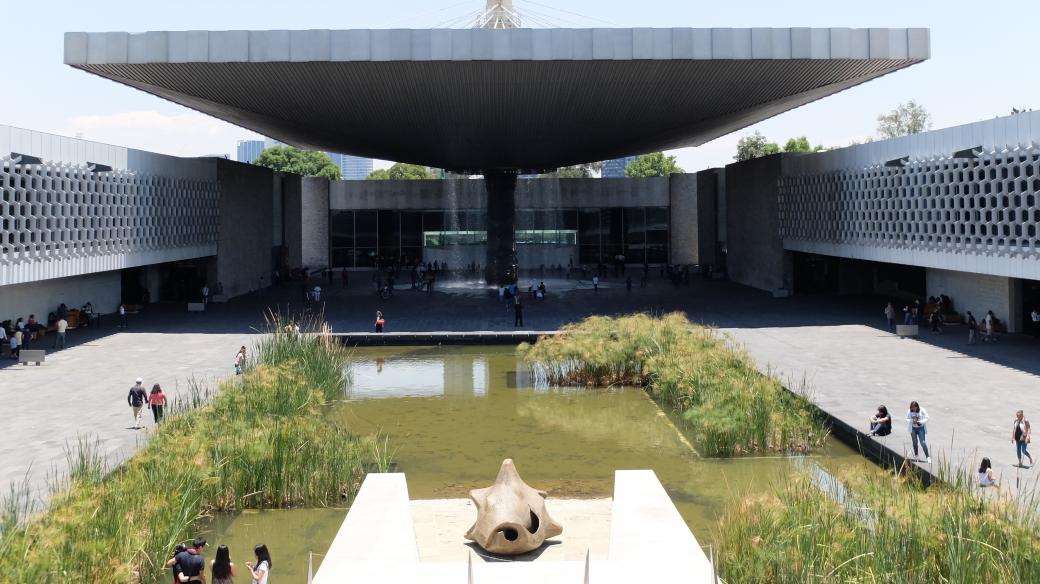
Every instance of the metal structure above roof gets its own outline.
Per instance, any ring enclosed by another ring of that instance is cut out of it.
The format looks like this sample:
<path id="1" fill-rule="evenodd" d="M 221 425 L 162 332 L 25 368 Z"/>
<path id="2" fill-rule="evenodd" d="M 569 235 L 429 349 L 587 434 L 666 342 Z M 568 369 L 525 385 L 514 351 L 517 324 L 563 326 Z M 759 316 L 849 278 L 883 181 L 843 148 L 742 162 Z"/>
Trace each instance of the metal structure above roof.
<path id="1" fill-rule="evenodd" d="M 771 28 L 753 29 L 508 29 L 470 29 L 314 30 L 65 33 L 65 63 L 297 146 L 458 170 L 544 169 L 656 150 L 698 145 L 770 117 L 930 58 L 928 29 Z"/>

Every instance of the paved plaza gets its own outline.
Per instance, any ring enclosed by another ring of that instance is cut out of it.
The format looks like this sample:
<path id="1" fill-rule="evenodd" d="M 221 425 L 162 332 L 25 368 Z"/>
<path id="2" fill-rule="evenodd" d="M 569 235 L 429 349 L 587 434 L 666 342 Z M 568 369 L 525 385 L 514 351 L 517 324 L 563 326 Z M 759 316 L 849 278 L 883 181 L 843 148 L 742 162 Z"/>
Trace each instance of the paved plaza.
<path id="1" fill-rule="evenodd" d="M 659 313 L 682 309 L 695 321 L 717 325 L 748 350 L 762 368 L 777 371 L 797 389 L 804 379 L 820 407 L 860 428 L 879 403 L 887 404 L 895 417 L 894 430 L 886 444 L 898 451 L 909 450 L 909 436 L 901 419 L 910 400 L 918 399 L 931 415 L 929 438 L 936 462 L 940 453 L 971 466 L 976 456 L 989 456 L 1007 483 L 1019 475 L 1031 481 L 1033 472 L 1013 469 L 1014 451 L 1009 438 L 1013 412 L 1020 408 L 1040 421 L 1040 343 L 1024 336 L 1010 335 L 995 344 L 966 345 L 966 335 L 951 326 L 943 336 L 922 332 L 921 340 L 899 339 L 882 329 L 881 300 L 874 298 L 812 296 L 778 299 L 748 288 L 724 282 L 695 279 L 691 284 L 676 287 L 654 274 L 646 288 L 640 288 L 637 275 L 631 293 L 626 290 L 623 278 L 607 278 L 595 292 L 590 282 L 561 278 L 544 278 L 550 295 L 542 301 L 525 298 L 524 330 L 552 330 L 591 314 L 618 314 L 647 310 Z M 183 393 L 193 379 L 212 389 L 220 377 L 231 374 L 234 351 L 263 327 L 265 306 L 289 312 L 302 303 L 302 285 L 294 283 L 213 306 L 205 313 L 185 313 L 180 305 L 153 305 L 140 315 L 130 315 L 130 329 L 116 329 L 110 319 L 99 329 L 69 331 L 70 348 L 50 354 L 42 367 L 15 365 L 6 360 L 0 371 L 0 392 L 11 437 L 0 448 L 0 481 L 20 481 L 28 474 L 34 490 L 44 486 L 49 471 L 66 468 L 65 445 L 82 437 L 99 439 L 112 464 L 123 460 L 148 436 L 148 430 L 132 431 L 126 393 L 138 375 L 148 387 L 160 382 L 172 398 Z M 335 332 L 371 331 L 377 308 L 387 314 L 387 331 L 514 331 L 514 314 L 497 300 L 497 293 L 465 280 L 442 284 L 431 294 L 401 288 L 391 299 L 380 299 L 368 279 L 357 274 L 348 289 L 321 280 L 325 310 Z M 52 337 L 35 345 L 49 348 Z"/>

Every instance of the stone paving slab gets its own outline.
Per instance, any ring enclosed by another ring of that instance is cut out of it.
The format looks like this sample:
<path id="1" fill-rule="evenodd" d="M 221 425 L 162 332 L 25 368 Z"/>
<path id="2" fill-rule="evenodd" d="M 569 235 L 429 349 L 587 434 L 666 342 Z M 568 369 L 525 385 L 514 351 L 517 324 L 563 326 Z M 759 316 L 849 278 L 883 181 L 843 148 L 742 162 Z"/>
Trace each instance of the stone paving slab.
<path id="1" fill-rule="evenodd" d="M 0 370 L 0 395 L 7 439 L 0 443 L 0 485 L 19 483 L 28 476 L 29 487 L 44 500 L 47 475 L 56 470 L 63 475 L 67 468 L 64 448 L 80 439 L 97 440 L 110 465 L 119 464 L 147 439 L 152 422 L 151 411 L 144 412 L 145 429 L 133 430 L 131 410 L 126 401 L 128 391 L 137 377 L 142 377 L 147 390 L 155 383 L 162 385 L 170 401 L 185 394 L 193 380 L 204 387 L 215 389 L 220 378 L 233 374 L 233 356 L 240 345 L 252 346 L 252 336 L 247 334 L 228 334 L 119 332 L 91 340 L 49 355 L 44 366 L 10 365 Z"/>
<path id="2" fill-rule="evenodd" d="M 992 363 L 967 354 L 912 339 L 901 339 L 892 334 L 862 325 L 744 328 L 722 329 L 738 344 L 745 347 L 761 371 L 779 374 L 790 389 L 806 393 L 820 408 L 857 428 L 867 430 L 869 418 L 880 404 L 886 405 L 893 417 L 893 434 L 879 440 L 897 452 L 913 454 L 905 416 L 910 400 L 917 400 L 930 416 L 927 436 L 934 464 L 923 466 L 934 471 L 942 459 L 974 476 L 981 456 L 990 458 L 1005 487 L 1034 487 L 1034 470 L 1016 468 L 1015 450 L 1010 438 L 1015 410 L 1024 409 L 1027 417 L 1040 422 L 1040 376 Z"/>

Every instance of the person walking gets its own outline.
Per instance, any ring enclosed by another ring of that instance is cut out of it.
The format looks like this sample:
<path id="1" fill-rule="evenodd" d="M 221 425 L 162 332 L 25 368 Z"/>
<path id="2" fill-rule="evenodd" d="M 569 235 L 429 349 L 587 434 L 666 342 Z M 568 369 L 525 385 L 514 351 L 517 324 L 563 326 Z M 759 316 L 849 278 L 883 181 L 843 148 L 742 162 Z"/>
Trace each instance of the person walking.
<path id="1" fill-rule="evenodd" d="M 384 328 L 385 323 L 385 319 L 383 313 L 379 310 L 377 310 L 375 324 L 375 333 L 382 333 Z"/>
<path id="2" fill-rule="evenodd" d="M 925 460 L 928 464 L 932 462 L 928 446 L 926 441 L 928 416 L 926 410 L 920 407 L 918 401 L 912 401 L 906 416 L 907 421 L 912 440 L 912 444 L 915 460 L 919 455 L 918 444 L 923 449 L 925 456 Z"/>
<path id="3" fill-rule="evenodd" d="M 167 404 L 167 398 L 160 385 L 156 383 L 152 387 L 148 397 L 148 402 L 153 415 L 153 422 L 156 424 L 160 423 L 163 419 L 164 409 Z"/>
<path id="4" fill-rule="evenodd" d="M 203 285 L 202 292 L 202 298 L 203 304 L 208 304 L 209 299 L 210 289 L 208 283 Z"/>
<path id="5" fill-rule="evenodd" d="M 992 310 L 989 310 L 984 318 L 983 324 L 984 330 L 983 342 L 996 342 L 995 331 L 995 323 L 994 325 L 995 316 Z"/>
<path id="6" fill-rule="evenodd" d="M 319 285 L 315 285 L 313 289 L 313 298 L 316 303 L 320 302 L 321 295 L 322 289 Z"/>
<path id="7" fill-rule="evenodd" d="M 1035 339 L 1040 339 L 1040 309 L 1034 307 L 1031 312 L 1030 317 L 1032 325 L 1032 334 Z"/>
<path id="8" fill-rule="evenodd" d="M 978 327 L 977 320 L 970 310 L 966 312 L 967 317 L 968 339 L 968 344 L 973 346 L 976 342 Z"/>
<path id="9" fill-rule="evenodd" d="M 594 293 L 598 293 L 599 277 L 598 275 L 594 275 L 592 279 L 592 281 L 594 289 Z"/>
<path id="10" fill-rule="evenodd" d="M 1022 468 L 1029 468 L 1023 466 L 1022 461 L 1023 454 L 1028 458 L 1030 468 L 1033 464 L 1033 460 L 1027 449 L 1028 444 L 1031 440 L 1031 429 L 1030 422 L 1024 418 L 1024 414 L 1023 410 L 1017 410 L 1013 424 L 1012 441 L 1016 448 L 1016 454 L 1018 461 L 1018 466 Z"/>
<path id="11" fill-rule="evenodd" d="M 216 551 L 215 559 L 211 561 L 210 571 L 212 580 L 210 584 L 232 584 L 235 576 L 237 575 L 234 563 L 230 559 L 230 553 L 227 545 L 219 545 Z"/>
<path id="12" fill-rule="evenodd" d="M 135 385 L 130 388 L 127 398 L 128 405 L 132 408 L 133 422 L 133 429 L 141 429 L 141 412 L 145 403 L 149 400 L 142 384 L 144 380 L 140 377 L 136 379 Z"/>
<path id="13" fill-rule="evenodd" d="M 126 309 L 125 304 L 121 303 L 118 308 L 119 317 L 120 321 L 119 328 L 127 328 Z"/>
<path id="14" fill-rule="evenodd" d="M 888 302 L 884 310 L 884 314 L 888 323 L 888 329 L 894 331 L 895 329 L 895 320 L 896 312 L 894 306 L 892 302 Z"/>
<path id="15" fill-rule="evenodd" d="M 255 565 L 251 562 L 246 562 L 246 565 L 249 570 L 253 580 L 253 584 L 268 584 L 268 579 L 272 565 L 270 554 L 266 545 L 261 543 L 255 546 L 254 553 L 257 561 Z"/>
<path id="16" fill-rule="evenodd" d="M 514 309 L 514 328 L 520 327 L 524 326 L 523 319 L 523 306 L 519 295 L 515 298 Z"/>
<path id="17" fill-rule="evenodd" d="M 68 325 L 67 321 L 64 317 L 60 317 L 56 324 L 56 337 L 53 349 L 64 349 L 66 344 L 66 332 Z"/>
<path id="18" fill-rule="evenodd" d="M 11 358 L 17 360 L 20 356 L 20 343 L 23 334 L 21 330 L 17 330 L 10 335 L 9 342 L 10 354 Z"/>
<path id="19" fill-rule="evenodd" d="M 234 361 L 234 367 L 236 375 L 240 375 L 242 371 L 246 357 L 246 346 L 241 346 L 235 356 Z"/>

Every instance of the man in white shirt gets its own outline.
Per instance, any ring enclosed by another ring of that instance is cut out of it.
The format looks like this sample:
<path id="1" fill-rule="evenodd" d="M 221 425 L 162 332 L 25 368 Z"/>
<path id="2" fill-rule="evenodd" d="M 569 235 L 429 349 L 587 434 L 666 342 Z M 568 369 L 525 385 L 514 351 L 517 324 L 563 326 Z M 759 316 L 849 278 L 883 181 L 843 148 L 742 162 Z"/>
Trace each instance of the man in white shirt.
<path id="1" fill-rule="evenodd" d="M 68 325 L 68 323 L 65 318 L 60 318 L 56 324 L 57 335 L 55 340 L 54 349 L 65 349 L 66 337 L 66 332 Z"/>
<path id="2" fill-rule="evenodd" d="M 207 284 L 203 286 L 202 291 L 202 299 L 204 304 L 207 304 L 209 296 L 210 290 L 208 286 L 208 284 Z"/>
<path id="3" fill-rule="evenodd" d="M 313 298 L 315 302 L 320 302 L 320 298 L 321 292 L 322 290 L 320 286 L 316 285 L 313 289 Z"/>
<path id="4" fill-rule="evenodd" d="M 1034 307 L 1031 312 L 1032 329 L 1032 333 L 1035 338 L 1040 339 L 1040 309 Z"/>

